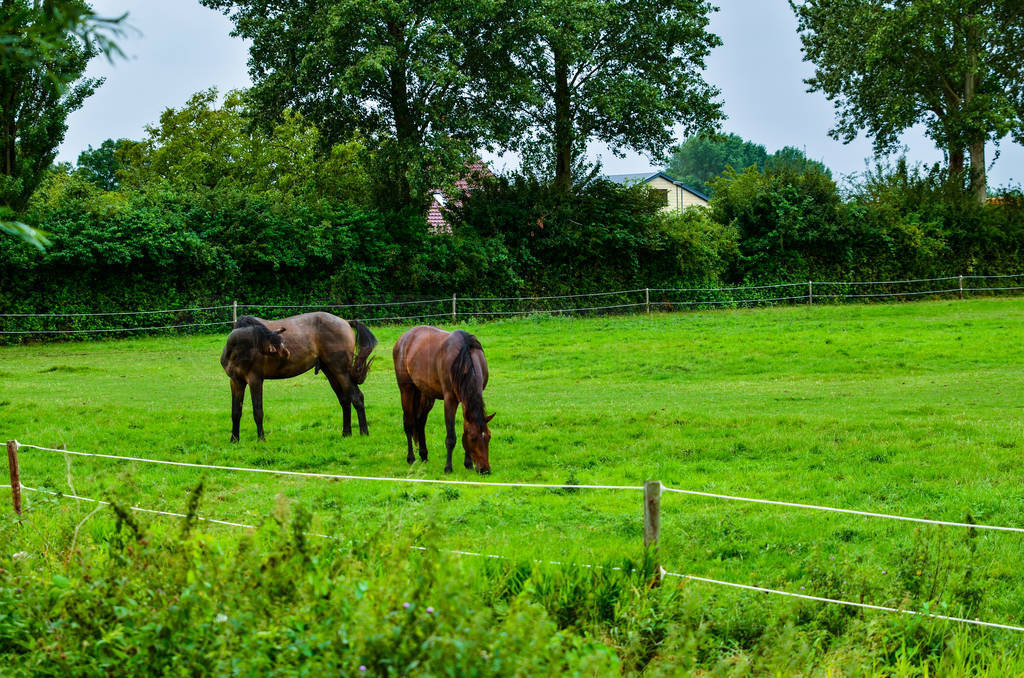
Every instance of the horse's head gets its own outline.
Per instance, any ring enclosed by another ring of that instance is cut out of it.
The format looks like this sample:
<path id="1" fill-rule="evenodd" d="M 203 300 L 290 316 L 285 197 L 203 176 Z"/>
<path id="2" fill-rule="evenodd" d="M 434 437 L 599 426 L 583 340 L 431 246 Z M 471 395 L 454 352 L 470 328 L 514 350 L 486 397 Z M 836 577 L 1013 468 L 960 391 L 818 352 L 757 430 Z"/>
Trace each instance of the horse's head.
<path id="1" fill-rule="evenodd" d="M 281 335 L 285 330 L 285 327 L 274 331 L 261 324 L 245 324 L 231 331 L 221 357 L 221 363 L 227 373 L 238 378 L 243 378 L 261 356 L 275 355 L 285 359 L 290 355 Z"/>
<path id="2" fill-rule="evenodd" d="M 233 324 L 234 329 L 251 328 L 247 336 L 251 336 L 256 349 L 264 355 L 279 355 L 284 359 L 290 355 L 280 335 L 285 332 L 287 328 L 280 328 L 276 330 L 270 329 L 265 322 L 251 315 L 244 315 L 237 318 Z"/>
<path id="3" fill-rule="evenodd" d="M 482 474 L 489 474 L 491 470 L 489 460 L 489 444 L 491 436 L 488 424 L 494 416 L 494 413 L 483 418 L 482 423 L 472 421 L 472 417 L 464 417 L 464 429 L 462 439 L 462 444 L 467 456 L 467 460 L 471 461 L 472 467 Z M 467 464 L 467 469 L 471 464 Z"/>
<path id="4" fill-rule="evenodd" d="M 281 335 L 286 331 L 286 328 L 280 328 L 276 330 L 269 330 L 259 336 L 259 347 L 261 352 L 266 355 L 278 355 L 282 358 L 287 358 L 290 354 L 284 343 L 284 341 Z"/>

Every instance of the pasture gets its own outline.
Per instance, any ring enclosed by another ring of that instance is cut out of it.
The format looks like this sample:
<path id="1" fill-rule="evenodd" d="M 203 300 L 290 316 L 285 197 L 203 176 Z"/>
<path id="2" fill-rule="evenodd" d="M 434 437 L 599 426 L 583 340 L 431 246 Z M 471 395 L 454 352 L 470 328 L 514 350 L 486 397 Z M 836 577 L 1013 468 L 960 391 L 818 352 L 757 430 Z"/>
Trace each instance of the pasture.
<path id="1" fill-rule="evenodd" d="M 92 452 L 212 464 L 360 475 L 511 482 L 630 485 L 657 478 L 669 487 L 956 521 L 1024 527 L 1024 488 L 1020 460 L 1024 447 L 1024 299 L 1001 298 L 892 305 L 842 305 L 580 318 L 538 317 L 460 325 L 481 339 L 491 371 L 484 402 L 492 420 L 491 476 L 484 478 L 462 468 L 458 443 L 454 474 L 444 476 L 444 421 L 437 407 L 426 425 L 430 461 L 407 466 L 401 406 L 391 363 L 391 347 L 406 326 L 372 326 L 380 344 L 364 390 L 370 436 L 341 437 L 341 410 L 323 375 L 267 382 L 264 392 L 267 441 L 258 444 L 247 398 L 238 444 L 230 444 L 230 387 L 218 361 L 226 334 L 47 344 L 0 348 L 0 433 L 24 443 Z M 206 485 L 199 515 L 257 525 L 283 503 L 309 508 L 313 530 L 348 537 L 384 529 L 406 540 L 431 523 L 430 546 L 530 559 L 599 564 L 642 555 L 641 492 L 458 487 L 284 477 L 87 459 L 23 448 L 20 456 L 22 484 L 181 513 L 201 477 Z M 668 494 L 662 497 L 661 564 L 670 571 L 823 596 L 1023 625 L 1024 577 L 1018 567 L 1024 535 L 966 530 Z M 74 521 L 58 523 L 61 511 L 83 516 L 91 509 L 26 492 L 28 530 L 3 519 L 7 550 L 33 551 L 64 548 Z M 709 602 L 708 617 L 753 603 L 773 611 L 796 603 L 696 582 L 670 582 Z M 939 622 L 914 622 L 994 648 L 1021 638 L 1011 632 L 959 628 Z M 220 539 L 235 540 L 238 529 L 210 525 L 200 528 Z M 865 612 L 865 624 L 907 624 L 880 612 Z M 82 529 L 98 538 L 109 520 L 104 513 Z"/>

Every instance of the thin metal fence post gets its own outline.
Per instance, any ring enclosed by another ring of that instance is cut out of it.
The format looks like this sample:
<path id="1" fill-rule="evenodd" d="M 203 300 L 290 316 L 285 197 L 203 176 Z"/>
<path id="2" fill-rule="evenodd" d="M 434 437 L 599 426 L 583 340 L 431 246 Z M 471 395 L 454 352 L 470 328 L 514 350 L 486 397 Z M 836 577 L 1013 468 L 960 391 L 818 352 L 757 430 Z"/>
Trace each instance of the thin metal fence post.
<path id="1" fill-rule="evenodd" d="M 645 550 L 655 549 L 653 565 L 656 573 L 655 583 L 659 583 L 662 577 L 662 570 L 657 551 L 658 544 L 660 540 L 660 502 L 662 491 L 662 483 L 656 480 L 644 482 L 644 542 Z"/>
<path id="2" fill-rule="evenodd" d="M 7 440 L 7 448 L 10 478 L 14 511 L 20 516 L 22 512 L 21 491 L 21 487 L 17 453 L 19 447 L 16 440 Z"/>

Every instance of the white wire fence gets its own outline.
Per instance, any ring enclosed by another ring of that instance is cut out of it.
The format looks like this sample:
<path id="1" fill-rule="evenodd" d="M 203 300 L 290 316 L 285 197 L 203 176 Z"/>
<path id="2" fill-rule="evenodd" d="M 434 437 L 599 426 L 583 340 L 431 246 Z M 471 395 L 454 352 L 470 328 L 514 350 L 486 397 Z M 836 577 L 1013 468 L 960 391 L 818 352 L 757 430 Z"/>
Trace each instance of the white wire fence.
<path id="1" fill-rule="evenodd" d="M 874 281 L 810 281 L 725 287 L 652 287 L 558 295 L 490 297 L 454 294 L 442 297 L 355 303 L 325 301 L 321 303 L 246 303 L 237 301 L 203 306 L 109 312 L 20 312 L 0 313 L 0 338 L 10 341 L 37 340 L 77 336 L 220 331 L 229 328 L 237 316 L 246 314 L 272 318 L 313 311 L 326 311 L 368 323 L 444 322 L 544 314 L 555 315 L 593 315 L 780 305 L 912 300 L 928 297 L 962 299 L 971 297 L 1016 294 L 1024 290 L 1024 274 L 988 276 L 962 275 L 938 278 Z"/>
<path id="2" fill-rule="evenodd" d="M 22 448 L 61 454 L 153 464 L 215 470 L 337 480 L 364 481 L 382 483 L 413 483 L 451 485 L 466 485 L 496 488 L 519 488 L 572 490 L 645 491 L 645 486 L 585 484 L 508 483 L 485 481 L 463 481 L 406 477 L 387 477 L 305 472 L 274 469 L 225 466 L 66 450 L 9 441 L 8 446 L 12 489 L 14 493 L 16 510 L 20 511 L 20 491 L 26 491 L 106 505 L 112 502 L 21 484 L 16 451 Z M 910 615 L 963 624 L 1020 632 L 1024 632 L 1024 627 L 1008 624 L 848 600 L 819 596 L 668 571 L 658 565 L 661 575 L 708 584 L 860 609 Z M 708 498 L 779 506 L 949 527 L 1023 533 L 1024 527 L 992 525 L 939 520 L 835 507 L 713 493 L 668 487 L 658 484 L 664 492 Z M 197 515 L 197 520 L 213 524 L 255 530 L 258 526 Z M 170 517 L 187 518 L 185 514 L 134 506 L 130 506 L 132 511 Z M 501 555 L 459 550 L 436 549 L 457 555 L 496 559 L 508 559 Z M 559 565 L 575 565 L 588 568 L 602 568 L 596 565 L 568 563 L 552 560 L 536 560 L 535 562 Z M 335 537 L 319 533 L 308 533 L 312 536 L 330 539 Z M 421 546 L 413 546 L 419 551 L 436 550 Z"/>

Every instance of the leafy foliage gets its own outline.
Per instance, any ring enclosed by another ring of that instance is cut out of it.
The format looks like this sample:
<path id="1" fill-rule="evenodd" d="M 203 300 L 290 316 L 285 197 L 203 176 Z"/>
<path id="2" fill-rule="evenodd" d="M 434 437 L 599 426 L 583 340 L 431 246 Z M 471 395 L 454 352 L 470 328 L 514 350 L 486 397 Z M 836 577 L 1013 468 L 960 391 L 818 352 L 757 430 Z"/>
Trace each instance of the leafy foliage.
<path id="1" fill-rule="evenodd" d="M 491 80 L 501 82 L 501 77 L 484 79 L 479 71 L 507 67 L 507 62 L 482 57 L 480 40 L 491 25 L 491 3 L 436 0 L 430 2 L 338 0 L 313 4 L 302 0 L 269 3 L 264 0 L 203 0 L 204 5 L 228 13 L 235 25 L 235 35 L 251 40 L 250 68 L 257 121 L 265 127 L 276 124 L 289 109 L 316 123 L 328 145 L 349 141 L 358 134 L 375 153 L 376 204 L 385 209 L 426 209 L 430 189 L 452 185 L 467 159 L 477 148 L 502 140 L 508 88 L 484 86 Z"/>
<path id="2" fill-rule="evenodd" d="M 559 189 L 569 188 L 574 170 L 590 139 L 602 140 L 616 152 L 632 148 L 659 160 L 672 140 L 671 127 L 681 124 L 691 132 L 706 132 L 715 128 L 723 116 L 715 98 L 719 91 L 704 81 L 702 73 L 706 56 L 722 41 L 707 30 L 711 6 L 702 0 L 610 1 L 537 0 L 521 4 L 522 10 L 512 21 L 501 38 L 521 71 L 517 81 L 522 88 L 520 117 L 528 134 L 519 141 L 527 165 L 553 178 Z"/>
<path id="3" fill-rule="evenodd" d="M 79 108 L 102 81 L 81 78 L 90 59 L 98 53 L 91 43 L 81 41 L 64 26 L 59 30 L 50 25 L 54 20 L 47 10 L 27 0 L 13 0 L 0 4 L 0 24 L 6 30 L 29 35 L 38 30 L 48 34 L 52 32 L 55 42 L 42 52 L 22 58 L 5 58 L 0 61 L 0 209 L 5 207 L 16 212 L 22 210 L 54 158 L 67 129 L 66 120 L 69 114 Z M 77 13 L 88 11 L 85 2 L 77 2 L 72 6 Z"/>
<path id="4" fill-rule="evenodd" d="M 78 156 L 75 171 L 87 180 L 104 190 L 115 190 L 119 185 L 118 173 L 122 170 L 122 164 L 116 156 L 118 150 L 133 143 L 126 139 L 113 140 L 108 138 L 98 148 L 94 149 L 90 146 Z"/>
<path id="5" fill-rule="evenodd" d="M 188 195 L 204 204 L 215 205 L 222 200 L 237 200 L 241 195 L 284 201 L 300 198 L 309 200 L 344 201 L 359 204 L 367 203 L 370 187 L 364 150 L 356 141 L 328 148 L 326 154 L 321 153 L 322 141 L 316 128 L 305 123 L 300 115 L 288 113 L 269 131 L 256 127 L 242 93 L 230 92 L 219 107 L 217 90 L 212 89 L 194 94 L 183 107 L 164 111 L 157 126 L 147 127 L 147 137 L 139 143 L 121 142 L 115 156 L 118 165 L 116 176 L 129 189 L 148 191 L 170 188 L 182 195 Z"/>
<path id="6" fill-rule="evenodd" d="M 996 141 L 1011 133 L 1019 143 L 1024 137 L 1024 3 L 1019 0 L 895 0 L 790 0 L 799 22 L 805 59 L 815 63 L 815 75 L 807 81 L 813 90 L 821 91 L 837 105 L 838 123 L 831 133 L 835 138 L 850 142 L 861 130 L 871 137 L 879 154 L 897 148 L 901 133 L 915 124 L 924 123 L 927 135 L 948 154 L 955 178 L 963 169 L 964 150 L 971 148 L 971 188 L 978 203 L 986 199 L 984 142 Z"/>
<path id="7" fill-rule="evenodd" d="M 731 133 L 723 136 L 692 136 L 674 148 L 665 172 L 708 196 L 714 195 L 713 180 L 724 174 L 729 167 L 739 171 L 752 167 L 762 171 L 767 167 L 789 167 L 800 172 L 808 165 L 815 165 L 822 171 L 828 173 L 827 169 L 822 163 L 808 159 L 803 151 L 787 146 L 769 155 L 764 146 L 743 140 L 740 136 Z"/>
<path id="8" fill-rule="evenodd" d="M 800 169 L 770 167 L 763 172 L 752 166 L 743 172 L 729 171 L 714 183 L 715 195 L 711 204 L 713 219 L 733 226 L 739 231 L 739 255 L 731 276 L 738 280 L 772 282 L 796 280 L 888 280 L 937 277 L 971 273 L 994 274 L 1019 271 L 1024 262 L 1024 215 L 1013 191 L 993 204 L 979 205 L 950 182 L 945 171 L 909 168 L 903 160 L 892 167 L 878 166 L 853 187 L 845 202 L 831 177 L 813 164 Z"/>
<path id="9" fill-rule="evenodd" d="M 622 187 L 607 181 L 594 181 L 571 196 L 531 176 L 491 179 L 482 189 L 473 192 L 453 212 L 453 230 L 457 237 L 472 241 L 478 240 L 505 253 L 503 264 L 516 273 L 517 287 L 507 291 L 527 295 L 551 295 L 641 287 L 654 284 L 674 284 L 682 281 L 715 279 L 734 242 L 719 226 L 697 217 L 664 217 L 658 195 L 643 186 Z"/>

